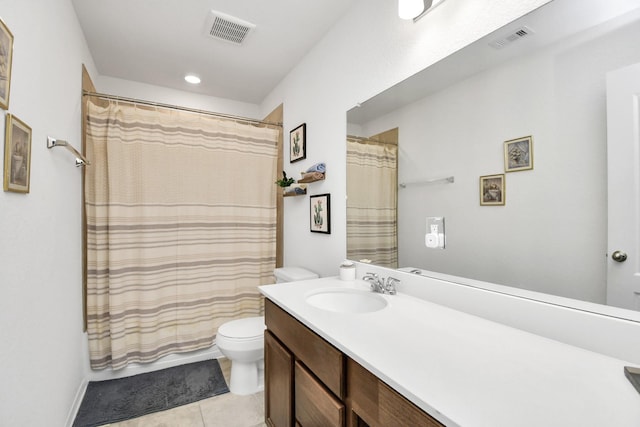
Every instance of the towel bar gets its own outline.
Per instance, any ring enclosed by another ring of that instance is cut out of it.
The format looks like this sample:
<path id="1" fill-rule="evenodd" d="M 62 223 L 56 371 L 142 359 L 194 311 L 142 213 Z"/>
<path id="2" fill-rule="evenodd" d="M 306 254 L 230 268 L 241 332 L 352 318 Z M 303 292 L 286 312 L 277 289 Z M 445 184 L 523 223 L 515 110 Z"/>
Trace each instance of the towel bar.
<path id="1" fill-rule="evenodd" d="M 406 188 L 407 186 L 414 185 L 420 185 L 444 182 L 453 183 L 454 183 L 454 176 L 450 176 L 450 177 L 441 178 L 428 180 L 411 182 L 404 183 L 400 183 L 399 186 L 401 188 Z"/>
<path id="2" fill-rule="evenodd" d="M 61 146 L 66 148 L 75 155 L 76 159 L 75 158 L 75 163 L 76 167 L 90 165 L 90 163 L 87 159 L 65 140 L 58 139 L 47 136 L 47 148 L 51 149 L 56 146 Z"/>

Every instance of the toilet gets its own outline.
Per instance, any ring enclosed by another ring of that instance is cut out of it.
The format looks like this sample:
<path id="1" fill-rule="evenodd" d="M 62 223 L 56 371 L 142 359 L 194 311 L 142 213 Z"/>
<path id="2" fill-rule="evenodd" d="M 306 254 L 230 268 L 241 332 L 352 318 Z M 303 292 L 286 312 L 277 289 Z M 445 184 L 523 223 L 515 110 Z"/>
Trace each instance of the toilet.
<path id="1" fill-rule="evenodd" d="M 264 390 L 264 333 L 265 327 L 263 315 L 259 317 L 250 317 L 226 322 L 218 328 L 216 343 L 221 353 L 231 361 L 231 369 L 229 389 L 231 393 L 241 395 L 252 394 Z M 277 283 L 314 279 L 320 277 L 316 274 L 301 267 L 283 267 L 274 269 L 274 275 Z"/>

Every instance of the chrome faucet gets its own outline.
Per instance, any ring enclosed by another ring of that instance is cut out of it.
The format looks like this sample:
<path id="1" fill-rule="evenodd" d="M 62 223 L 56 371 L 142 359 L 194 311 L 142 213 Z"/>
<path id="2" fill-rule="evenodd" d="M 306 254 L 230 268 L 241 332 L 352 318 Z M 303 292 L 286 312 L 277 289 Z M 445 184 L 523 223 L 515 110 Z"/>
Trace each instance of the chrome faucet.
<path id="1" fill-rule="evenodd" d="M 369 282 L 370 284 L 371 290 L 378 293 L 384 293 L 384 280 L 377 275 L 378 274 L 367 272 L 363 278 L 363 280 Z"/>
<path id="2" fill-rule="evenodd" d="M 400 283 L 400 280 L 389 276 L 386 281 L 385 288 L 385 292 L 391 295 L 395 295 L 397 291 L 396 289 L 396 285 Z"/>
<path id="3" fill-rule="evenodd" d="M 372 291 L 374 292 L 392 295 L 396 295 L 396 285 L 400 283 L 400 280 L 389 276 L 386 280 L 374 273 L 367 272 L 363 278 L 363 280 L 369 282 Z"/>

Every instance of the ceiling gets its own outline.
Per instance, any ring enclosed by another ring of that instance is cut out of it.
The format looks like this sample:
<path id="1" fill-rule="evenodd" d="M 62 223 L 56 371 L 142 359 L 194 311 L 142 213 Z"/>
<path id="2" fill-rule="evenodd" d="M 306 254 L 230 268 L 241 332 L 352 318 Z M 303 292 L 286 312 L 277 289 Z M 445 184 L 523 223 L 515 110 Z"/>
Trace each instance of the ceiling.
<path id="1" fill-rule="evenodd" d="M 112 77 L 256 104 L 260 103 L 302 58 L 346 12 L 356 0 L 128 0 L 72 0 L 99 75 Z M 208 35 L 206 21 L 211 9 L 251 23 L 256 26 L 241 45 L 215 39 Z M 197 86 L 186 83 L 183 78 L 188 72 L 198 75 L 203 81 Z"/>

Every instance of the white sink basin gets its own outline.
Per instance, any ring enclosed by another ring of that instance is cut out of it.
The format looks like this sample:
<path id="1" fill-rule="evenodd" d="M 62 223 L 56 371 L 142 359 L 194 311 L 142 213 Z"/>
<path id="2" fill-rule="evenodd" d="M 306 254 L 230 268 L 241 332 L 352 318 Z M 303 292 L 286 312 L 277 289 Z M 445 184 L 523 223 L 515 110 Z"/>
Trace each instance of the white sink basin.
<path id="1" fill-rule="evenodd" d="M 329 311 L 347 313 L 363 313 L 374 312 L 382 309 L 387 306 L 387 301 L 380 295 L 367 290 L 363 290 L 348 288 L 326 288 L 314 291 L 307 295 L 305 301 L 314 307 Z"/>

